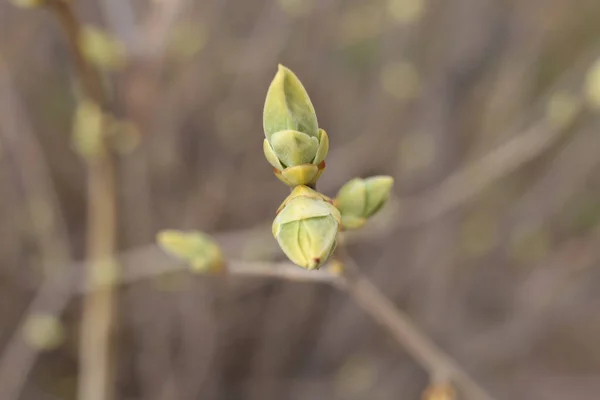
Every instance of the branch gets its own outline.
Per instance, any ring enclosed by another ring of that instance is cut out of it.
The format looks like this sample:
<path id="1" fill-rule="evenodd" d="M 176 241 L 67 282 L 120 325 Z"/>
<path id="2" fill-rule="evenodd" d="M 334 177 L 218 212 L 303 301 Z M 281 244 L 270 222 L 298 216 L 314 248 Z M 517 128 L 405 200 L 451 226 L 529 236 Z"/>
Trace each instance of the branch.
<path id="1" fill-rule="evenodd" d="M 529 115 L 521 121 L 517 121 L 510 139 L 486 154 L 454 172 L 438 185 L 424 194 L 412 196 L 401 200 L 406 210 L 399 219 L 399 225 L 407 226 L 420 225 L 434 220 L 471 201 L 494 183 L 518 170 L 557 144 L 568 130 L 550 120 L 547 114 L 547 105 L 552 96 L 563 91 L 572 92 L 579 106 L 582 101 L 580 88 L 586 76 L 586 72 L 597 59 L 600 52 L 600 48 L 596 46 L 579 58 L 544 94 L 532 112 L 533 116 Z M 583 107 L 578 107 L 574 114 L 573 119 L 582 114 Z"/>
<path id="2" fill-rule="evenodd" d="M 316 271 L 306 271 L 286 262 L 277 263 L 234 261 L 228 262 L 228 271 L 233 277 L 278 279 L 296 282 L 327 284 L 347 293 L 372 318 L 383 326 L 431 375 L 435 381 L 453 380 L 475 399 L 492 400 L 469 376 L 456 362 L 415 327 L 408 316 L 399 310 L 366 278 L 358 270 L 352 259 L 348 258 L 345 263 L 346 275 L 340 275 L 332 272 L 331 263 Z M 61 312 L 73 292 L 88 295 L 105 290 L 102 286 L 91 285 L 78 274 L 79 270 L 76 266 L 59 278 L 48 281 L 37 294 L 26 313 L 27 316 L 36 314 L 39 310 L 57 315 Z M 39 350 L 28 346 L 23 342 L 20 328 L 7 346 L 8 350 L 0 361 L 0 388 L 4 388 L 1 398 L 5 400 L 12 400 L 16 399 Z M 112 288 L 115 283 L 128 284 L 162 275 L 166 273 L 181 271 L 181 264 L 158 263 L 162 267 L 154 268 L 135 268 L 124 274 L 120 280 L 109 284 Z"/>
<path id="3" fill-rule="evenodd" d="M 299 268 L 288 262 L 273 263 L 259 262 L 232 261 L 228 263 L 228 273 L 233 276 L 287 280 L 296 282 L 328 284 L 346 293 L 374 320 L 381 324 L 430 374 L 434 383 L 442 383 L 449 380 L 454 381 L 468 393 L 473 399 L 488 400 L 493 400 L 458 364 L 423 333 L 410 321 L 410 317 L 401 311 L 388 299 L 366 278 L 362 275 L 352 258 L 345 256 L 344 261 L 345 274 L 341 275 L 332 271 L 333 266 L 331 263 L 316 271 L 310 271 Z M 167 268 L 161 267 L 157 269 L 135 269 L 129 273 L 124 274 L 121 283 L 130 283 L 146 278 L 150 278 L 169 271 L 173 272 L 180 269 L 172 266 Z M 85 286 L 79 286 L 78 290 L 84 293 L 95 289 Z"/>
<path id="4" fill-rule="evenodd" d="M 116 173 L 112 153 L 104 140 L 98 156 L 87 158 L 88 186 L 86 248 L 86 278 L 91 286 L 95 285 L 97 280 L 104 276 L 116 274 L 116 264 L 112 259 L 116 245 L 117 212 L 116 197 Z M 78 399 L 83 400 L 111 400 L 114 396 L 114 389 L 111 380 L 112 345 L 110 336 L 114 320 L 115 298 L 112 285 L 104 285 L 102 290 L 93 291 L 84 300 L 81 330 L 79 383 L 78 388 Z M 76 70 L 85 95 L 94 101 L 106 112 L 108 100 L 104 93 L 100 74 L 85 58 L 80 49 L 81 25 L 74 12 L 71 2 L 63 0 L 50 0 L 47 4 L 55 14 L 64 30 L 76 66 Z"/>
<path id="5" fill-rule="evenodd" d="M 344 264 L 345 276 L 338 282 L 336 286 L 346 291 L 361 308 L 374 320 L 384 327 L 402 347 L 429 372 L 433 384 L 443 384 L 449 381 L 453 381 L 464 390 L 470 399 L 485 400 L 493 400 L 493 397 L 482 388 L 447 354 L 413 324 L 408 315 L 400 310 L 375 286 L 359 272 L 359 268 L 351 257 L 345 256 Z"/>

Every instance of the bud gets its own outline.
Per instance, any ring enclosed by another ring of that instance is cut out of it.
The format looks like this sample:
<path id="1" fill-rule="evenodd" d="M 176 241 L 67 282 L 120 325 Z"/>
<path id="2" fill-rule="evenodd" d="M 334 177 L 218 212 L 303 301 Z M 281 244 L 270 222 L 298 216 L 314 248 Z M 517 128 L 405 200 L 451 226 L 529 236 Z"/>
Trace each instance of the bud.
<path id="1" fill-rule="evenodd" d="M 441 383 L 439 384 L 435 384 L 430 386 L 423 392 L 422 397 L 423 400 L 456 400 L 456 393 L 454 389 L 450 384 L 446 383 Z"/>
<path id="2" fill-rule="evenodd" d="M 590 68 L 587 73 L 586 79 L 584 84 L 584 88 L 586 97 L 588 103 L 591 108 L 596 110 L 600 109 L 600 58 L 594 62 L 594 63 Z"/>
<path id="3" fill-rule="evenodd" d="M 65 338 L 65 330 L 63 325 L 59 319 L 56 316 L 44 313 L 35 313 L 28 317 L 27 318 L 23 330 L 24 339 L 28 345 L 35 349 L 44 351 L 55 349 L 63 343 Z"/>
<path id="4" fill-rule="evenodd" d="M 105 117 L 99 105 L 93 101 L 88 99 L 83 99 L 78 105 L 74 115 L 72 138 L 72 146 L 80 155 L 88 159 L 94 158 L 102 154 L 104 150 L 103 137 L 103 130 Z"/>
<path id="5" fill-rule="evenodd" d="M 361 227 L 366 223 L 367 219 L 379 211 L 388 200 L 394 180 L 389 176 L 376 176 L 365 179 L 357 178 L 346 183 L 339 191 L 334 205 L 339 209 L 341 215 L 342 225 L 345 229 L 356 229 Z"/>
<path id="6" fill-rule="evenodd" d="M 126 62 L 126 52 L 125 45 L 119 40 L 103 30 L 92 26 L 83 26 L 78 44 L 81 51 L 85 58 L 91 63 L 97 67 L 107 70 L 117 70 L 122 68 Z"/>
<path id="7" fill-rule="evenodd" d="M 157 238 L 157 242 L 164 251 L 188 263 L 195 272 L 215 272 L 220 271 L 223 265 L 223 259 L 221 251 L 218 245 L 206 234 L 199 232 L 184 232 L 173 230 L 166 230 L 158 233 Z"/>
<path id="8" fill-rule="evenodd" d="M 23 8 L 31 8 L 43 6 L 45 4 L 45 0 L 10 0 L 15 6 Z"/>
<path id="9" fill-rule="evenodd" d="M 334 251 L 336 244 L 336 236 L 339 230 L 340 222 L 340 213 L 331 203 L 329 198 L 305 186 L 297 186 L 288 197 L 284 200 L 272 225 L 272 232 L 282 250 L 291 261 L 297 265 L 310 270 L 319 268 L 329 257 Z"/>
<path id="10" fill-rule="evenodd" d="M 275 169 L 275 173 L 278 178 L 290 186 L 305 185 L 311 185 L 315 183 L 321 174 L 325 166 L 324 160 L 327 154 L 329 146 L 328 136 L 323 129 L 319 129 L 315 110 L 307 93 L 301 82 L 293 72 L 280 64 L 279 69 L 268 90 L 265 102 L 263 116 L 263 125 L 266 138 L 263 144 L 263 150 L 268 161 Z"/>

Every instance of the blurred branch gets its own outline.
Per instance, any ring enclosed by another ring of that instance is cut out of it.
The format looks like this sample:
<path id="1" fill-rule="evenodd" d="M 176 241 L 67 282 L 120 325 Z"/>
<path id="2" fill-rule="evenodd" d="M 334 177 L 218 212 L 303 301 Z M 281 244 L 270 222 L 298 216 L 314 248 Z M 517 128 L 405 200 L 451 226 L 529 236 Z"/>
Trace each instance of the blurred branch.
<path id="1" fill-rule="evenodd" d="M 511 139 L 477 160 L 471 162 L 452 174 L 437 186 L 423 194 L 406 198 L 402 201 L 407 211 L 400 219 L 400 225 L 419 225 L 439 217 L 470 201 L 495 182 L 509 175 L 538 157 L 557 143 L 566 131 L 563 127 L 553 123 L 547 118 L 546 111 L 547 103 L 552 96 L 562 90 L 567 90 L 576 93 L 580 92 L 579 88 L 588 68 L 597 60 L 600 49 L 596 46 L 590 51 L 583 55 L 573 67 L 566 71 L 542 98 L 532 113 L 535 117 L 527 117 L 533 120 L 525 130 L 521 128 L 525 121 L 517 123 L 514 131 L 522 133 L 510 135 Z M 580 106 L 573 118 L 577 117 L 583 110 Z"/>
<path id="2" fill-rule="evenodd" d="M 58 20 L 66 35 L 67 43 L 71 52 L 80 81 L 85 94 L 98 103 L 101 107 L 106 107 L 107 99 L 104 95 L 102 87 L 102 80 L 100 74 L 94 68 L 85 58 L 80 49 L 79 42 L 81 26 L 75 14 L 71 2 L 64 0 L 49 0 L 47 3 L 48 7 L 54 12 Z"/>
<path id="3" fill-rule="evenodd" d="M 508 175 L 536 157 L 555 143 L 562 131 L 551 126 L 544 119 L 520 135 L 499 147 L 480 159 L 457 171 L 429 193 L 415 201 L 416 204 L 425 202 L 421 212 L 410 219 L 410 223 L 421 223 L 435 219 L 470 200 L 498 180 Z"/>
<path id="4" fill-rule="evenodd" d="M 330 271 L 330 264 L 317 271 L 308 271 L 297 267 L 287 262 L 278 263 L 233 261 L 228 263 L 228 272 L 233 276 L 276 279 L 308 283 L 326 283 L 348 293 L 358 305 L 362 308 L 376 321 L 383 325 L 402 346 L 422 365 L 428 370 L 435 381 L 453 380 L 475 399 L 489 400 L 493 398 L 479 387 L 457 364 L 425 335 L 414 326 L 407 315 L 396 308 L 394 304 L 388 299 L 365 277 L 359 272 L 359 268 L 350 257 L 345 257 L 344 262 L 345 274 L 339 275 Z M 179 269 L 172 265 L 168 267 L 169 263 L 157 263 L 154 269 L 141 268 L 135 269 L 130 273 L 123 275 L 122 283 L 130 283 L 141 279 L 154 277 L 161 274 Z M 86 292 L 94 289 L 86 286 L 79 286 L 79 291 Z"/>
<path id="5" fill-rule="evenodd" d="M 68 303 L 73 291 L 72 285 L 74 273 L 74 269 L 68 269 L 50 277 L 46 280 L 30 304 L 12 336 L 5 346 L 0 361 L 0 398 L 4 400 L 15 400 L 19 399 L 24 385 L 41 349 L 30 346 L 25 340 L 23 332 L 30 317 L 39 313 L 49 314 L 59 317 Z"/>
<path id="6" fill-rule="evenodd" d="M 386 328 L 397 341 L 418 361 L 429 371 L 435 380 L 453 380 L 475 399 L 488 400 L 492 399 L 447 355 L 413 325 L 408 316 L 399 310 L 366 278 L 360 273 L 352 258 L 346 258 L 345 263 L 345 275 L 339 275 L 330 271 L 330 264 L 317 271 L 309 271 L 301 269 L 287 262 L 278 263 L 235 261 L 228 262 L 228 271 L 233 277 L 278 279 L 296 282 L 328 284 L 348 293 L 365 312 Z M 76 266 L 58 279 L 53 279 L 43 286 L 32 302 L 26 314 L 31 315 L 41 310 L 58 315 L 66 305 L 73 290 L 85 295 L 104 291 L 103 286 L 91 285 L 79 275 L 79 270 Z M 22 341 L 20 331 L 17 331 L 0 362 L 0 383 L 12 382 L 13 393 L 17 393 L 24 382 L 24 378 L 31 367 L 39 350 L 29 347 Z M 157 277 L 163 274 L 182 270 L 182 263 L 159 262 L 152 267 L 136 268 L 122 275 L 121 285 Z M 15 375 L 24 377 L 19 381 L 14 380 Z M 9 400 L 17 397 L 13 396 L 1 397 Z"/>
<path id="7" fill-rule="evenodd" d="M 39 243 L 42 262 L 43 275 L 45 279 L 71 261 L 69 241 L 63 214 L 58 203 L 57 194 L 49 176 L 44 154 L 42 148 L 24 114 L 21 103 L 12 86 L 10 72 L 0 53 L 0 132 L 2 140 L 11 154 L 17 175 L 25 193 L 24 200 L 29 212 L 34 234 Z"/>
<path id="8" fill-rule="evenodd" d="M 105 140 L 101 140 L 98 156 L 86 158 L 88 174 L 87 182 L 88 186 L 86 248 L 86 279 L 93 287 L 101 277 L 116 275 L 116 262 L 112 259 L 116 245 L 117 214 L 116 193 L 116 174 L 112 152 Z M 112 285 L 105 285 L 102 289 L 90 293 L 84 300 L 81 331 L 78 395 L 79 400 L 111 400 L 114 396 L 114 386 L 111 381 L 112 365 L 112 352 L 111 333 L 114 321 L 115 297 Z M 82 27 L 76 16 L 71 2 L 63 0 L 50 0 L 47 4 L 57 17 L 65 32 L 67 41 L 76 65 L 76 70 L 85 95 L 95 102 L 106 112 L 108 106 L 108 99 L 104 93 L 100 74 L 85 58 L 81 51 L 80 40 Z"/>
<path id="9" fill-rule="evenodd" d="M 338 248 L 343 261 L 344 272 L 335 286 L 347 292 L 357 304 L 373 319 L 385 328 L 402 347 L 428 371 L 433 384 L 444 384 L 450 381 L 454 382 L 464 390 L 470 400 L 494 400 L 491 396 L 482 388 L 448 355 L 412 323 L 409 316 L 398 308 L 374 285 L 360 272 L 360 268 L 341 244 Z"/>
<path id="10" fill-rule="evenodd" d="M 510 319 L 493 327 L 469 341 L 468 351 L 472 353 L 474 358 L 484 358 L 497 360 L 513 356 L 526 350 L 535 340 L 557 307 L 553 307 L 559 299 L 557 295 L 560 288 L 575 283 L 569 278 L 597 265 L 599 256 L 597 249 L 600 242 L 600 227 L 598 227 L 583 238 L 570 241 L 544 258 L 517 289 Z M 599 124 L 593 119 L 588 126 L 584 126 L 560 150 L 539 179 L 516 203 L 503 223 L 509 234 L 522 227 L 526 228 L 539 229 L 550 216 L 565 207 L 595 172 L 599 164 L 600 140 L 597 134 Z M 562 190 L 556 191 L 557 186 Z"/>
<path id="11" fill-rule="evenodd" d="M 469 339 L 464 351 L 474 360 L 493 360 L 497 362 L 504 359 L 509 359 L 519 354 L 527 353 L 537 337 L 542 332 L 548 321 L 558 311 L 556 306 L 560 298 L 559 293 L 564 290 L 566 286 L 574 284 L 575 278 L 586 279 L 585 272 L 597 266 L 600 259 L 598 249 L 600 245 L 600 225 L 587 236 L 581 239 L 570 241 L 545 257 L 517 289 L 511 314 L 507 317 L 505 322 L 493 326 Z"/>
<path id="12" fill-rule="evenodd" d="M 163 55 L 165 47 L 167 43 L 171 29 L 184 8 L 185 5 L 189 3 L 189 0 L 158 0 L 153 2 L 154 4 L 149 14 L 142 24 L 143 28 L 140 37 L 136 39 L 138 45 L 143 46 L 139 49 L 132 49 L 134 54 L 138 50 L 142 58 L 154 57 Z"/>
<path id="13" fill-rule="evenodd" d="M 50 314 L 59 317 L 75 292 L 90 297 L 96 293 L 102 293 L 106 290 L 106 286 L 91 283 L 84 277 L 82 272 L 85 262 L 81 262 L 70 266 L 67 270 L 50 278 L 44 283 L 31 302 L 14 334 L 7 344 L 0 360 L 0 399 L 5 400 L 14 400 L 18 399 L 29 372 L 32 368 L 41 349 L 31 347 L 23 340 L 23 328 L 30 316 L 40 313 Z M 338 278 L 324 270 L 311 273 L 287 263 L 246 262 L 242 261 L 230 261 L 228 265 L 229 271 L 234 275 L 251 278 L 268 278 L 281 279 L 300 282 L 335 283 Z M 145 267 L 127 268 L 117 283 L 122 284 L 131 284 L 141 280 L 155 278 L 169 273 L 186 271 L 186 267 L 180 263 L 176 262 L 157 251 L 135 256 L 136 263 L 145 256 L 154 262 L 137 264 Z M 114 283 L 108 283 L 108 288 L 113 289 Z"/>
<path id="14" fill-rule="evenodd" d="M 567 204 L 570 199 L 574 197 L 578 190 L 584 187 L 587 180 L 596 172 L 596 168 L 600 163 L 600 137 L 598 133 L 600 123 L 593 119 L 588 126 L 582 126 L 578 132 L 574 133 L 573 138 L 563 146 L 538 180 L 516 203 L 509 217 L 512 226 L 540 226 L 544 220 Z M 551 196 L 547 194 L 554 192 L 557 187 L 562 188 Z"/>

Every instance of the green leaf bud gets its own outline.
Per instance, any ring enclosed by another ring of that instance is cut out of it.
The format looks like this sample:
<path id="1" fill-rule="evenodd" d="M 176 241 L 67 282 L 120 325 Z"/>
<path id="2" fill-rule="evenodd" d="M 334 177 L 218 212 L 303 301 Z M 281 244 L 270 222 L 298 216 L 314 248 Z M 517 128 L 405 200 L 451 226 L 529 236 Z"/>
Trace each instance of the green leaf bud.
<path id="1" fill-rule="evenodd" d="M 314 137 L 318 137 L 318 124 L 315 111 L 307 92 L 298 78 L 294 73 L 283 65 L 279 65 L 278 70 L 268 90 L 265 102 L 263 114 L 263 125 L 266 137 L 270 141 L 272 135 L 280 131 L 287 130 L 295 130 Z"/>
<path id="2" fill-rule="evenodd" d="M 272 226 L 272 232 L 282 250 L 291 261 L 299 266 L 310 270 L 319 268 L 329 257 L 334 251 L 336 244 L 336 236 L 339 230 L 341 220 L 339 211 L 331 204 L 331 200 L 325 196 L 305 186 L 297 186 L 280 207 Z"/>
<path id="3" fill-rule="evenodd" d="M 342 224 L 345 229 L 356 229 L 361 227 L 366 223 L 367 219 L 379 211 L 388 200 L 394 180 L 389 176 L 376 176 L 365 179 L 357 178 L 346 183 L 339 191 L 334 203 L 339 210 L 342 218 Z"/>
<path id="4" fill-rule="evenodd" d="M 180 259 L 190 265 L 193 271 L 198 272 L 217 272 L 221 270 L 223 266 L 223 258 L 221 250 L 214 240 L 204 233 L 195 231 L 191 232 L 185 232 L 174 230 L 166 230 L 158 233 L 157 237 L 157 241 L 161 248 L 167 253 Z"/>
<path id="5" fill-rule="evenodd" d="M 321 174 L 325 166 L 324 161 L 329 149 L 329 140 L 325 131 L 319 128 L 314 108 L 306 91 L 294 73 L 284 66 L 280 65 L 277 73 L 268 90 L 265 103 L 263 117 L 263 124 L 266 137 L 263 144 L 263 150 L 268 161 L 275 169 L 275 173 L 280 180 L 292 187 L 299 185 L 313 185 Z"/>

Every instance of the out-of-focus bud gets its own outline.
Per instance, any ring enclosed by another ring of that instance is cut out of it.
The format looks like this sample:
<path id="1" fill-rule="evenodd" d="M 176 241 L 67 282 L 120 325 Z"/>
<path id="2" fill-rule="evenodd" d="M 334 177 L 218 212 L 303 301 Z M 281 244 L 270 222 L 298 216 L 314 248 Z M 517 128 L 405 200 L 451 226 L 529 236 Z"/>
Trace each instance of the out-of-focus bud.
<path id="1" fill-rule="evenodd" d="M 423 392 L 422 397 L 423 400 L 456 400 L 456 393 L 454 389 L 451 385 L 447 383 L 441 384 L 435 384 L 430 386 Z"/>
<path id="2" fill-rule="evenodd" d="M 263 144 L 263 150 L 268 161 L 275 169 L 276 176 L 285 183 L 292 187 L 300 185 L 311 185 L 315 183 L 321 174 L 325 166 L 324 160 L 329 148 L 329 141 L 326 133 L 323 129 L 319 129 L 315 110 L 307 93 L 301 82 L 293 72 L 280 64 L 279 69 L 268 90 L 263 113 L 263 125 L 266 138 Z"/>
<path id="3" fill-rule="evenodd" d="M 158 233 L 157 238 L 157 242 L 164 251 L 184 261 L 189 264 L 193 271 L 198 272 L 217 272 L 221 271 L 224 265 L 223 257 L 220 247 L 207 235 L 203 233 L 195 231 L 191 232 L 185 232 L 174 230 L 166 230 Z"/>
<path id="4" fill-rule="evenodd" d="M 339 191 L 334 203 L 341 215 L 342 225 L 344 229 L 356 229 L 361 227 L 366 223 L 367 219 L 379 211 L 388 200 L 394 180 L 389 176 L 376 176 L 365 179 L 357 178 L 346 183 Z"/>
<path id="5" fill-rule="evenodd" d="M 10 2 L 14 5 L 18 7 L 25 8 L 32 8 L 41 6 L 45 4 L 45 0 L 10 0 Z"/>
<path id="6" fill-rule="evenodd" d="M 84 26 L 81 32 L 78 45 L 85 58 L 91 63 L 97 67 L 107 70 L 117 70 L 123 67 L 126 62 L 126 50 L 124 44 L 116 38 L 101 29 L 91 26 Z"/>
<path id="7" fill-rule="evenodd" d="M 340 222 L 340 213 L 331 203 L 329 198 L 305 186 L 297 186 L 281 205 L 272 226 L 272 232 L 282 250 L 291 261 L 299 266 L 310 270 L 319 268 L 329 257 L 336 248 L 336 236 L 339 230 Z"/>
<path id="8" fill-rule="evenodd" d="M 87 99 L 83 99 L 78 105 L 74 117 L 72 139 L 72 146 L 80 155 L 87 159 L 95 158 L 104 152 L 103 135 L 104 115 L 99 105 L 91 100 Z"/>
<path id="9" fill-rule="evenodd" d="M 34 349 L 46 351 L 55 349 L 63 343 L 65 338 L 65 330 L 63 325 L 57 317 L 49 314 L 41 313 L 37 313 L 28 317 L 23 328 L 23 333 L 26 343 Z"/>
<path id="10" fill-rule="evenodd" d="M 594 62 L 594 63 L 590 68 L 587 73 L 586 79 L 584 84 L 584 88 L 586 97 L 588 104 L 591 108 L 596 110 L 600 109 L 600 58 Z"/>

